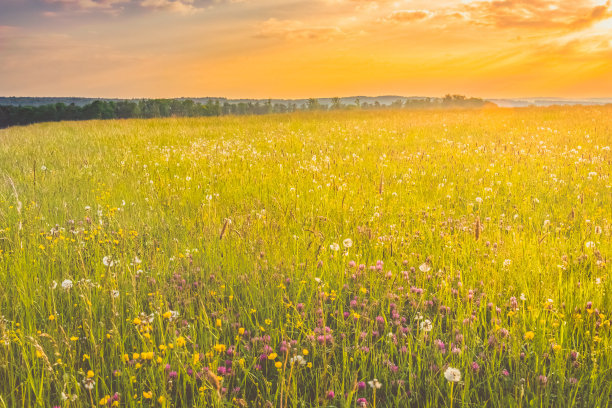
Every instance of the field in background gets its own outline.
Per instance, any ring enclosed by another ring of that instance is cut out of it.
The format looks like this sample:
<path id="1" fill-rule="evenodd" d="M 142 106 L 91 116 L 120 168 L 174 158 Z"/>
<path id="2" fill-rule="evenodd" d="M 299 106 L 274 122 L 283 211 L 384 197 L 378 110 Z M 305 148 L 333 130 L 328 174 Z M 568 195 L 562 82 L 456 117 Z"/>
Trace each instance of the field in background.
<path id="1" fill-rule="evenodd" d="M 612 398 L 611 280 L 612 230 L 612 107 L 574 107 L 512 110 L 306 113 L 252 117 L 108 121 L 45 124 L 0 130 L 0 406 L 167 406 L 355 407 L 456 406 L 610 406 Z"/>

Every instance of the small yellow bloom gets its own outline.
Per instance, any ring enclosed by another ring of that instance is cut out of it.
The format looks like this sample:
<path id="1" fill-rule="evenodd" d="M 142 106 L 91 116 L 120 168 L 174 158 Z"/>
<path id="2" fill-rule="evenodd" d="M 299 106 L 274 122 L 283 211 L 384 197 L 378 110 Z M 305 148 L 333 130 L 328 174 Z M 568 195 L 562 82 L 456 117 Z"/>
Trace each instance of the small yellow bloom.
<path id="1" fill-rule="evenodd" d="M 164 404 L 166 400 L 164 396 L 160 396 L 157 401 L 160 404 Z"/>
<path id="2" fill-rule="evenodd" d="M 310 352 L 306 349 L 303 349 L 302 352 L 304 356 L 307 356 L 309 353 Z"/>
<path id="3" fill-rule="evenodd" d="M 552 348 L 554 352 L 556 352 L 560 351 L 562 347 L 558 344 L 554 344 Z"/>
<path id="4" fill-rule="evenodd" d="M 216 327 L 218 327 L 218 328 L 222 326 L 222 322 L 221 319 L 216 319 Z"/>
<path id="5" fill-rule="evenodd" d="M 282 366 L 282 362 L 279 361 L 275 363 L 275 367 L 278 369 L 280 369 Z"/>
<path id="6" fill-rule="evenodd" d="M 99 405 L 106 405 L 110 399 L 110 396 L 106 395 L 108 396 L 104 396 L 101 400 L 100 398 Z"/>
<path id="7" fill-rule="evenodd" d="M 531 340 L 535 337 L 535 333 L 533 331 L 529 331 L 525 333 L 524 338 L 526 340 Z"/>
<path id="8" fill-rule="evenodd" d="M 71 339 L 69 340 L 73 341 L 77 341 L 78 339 L 78 337 L 73 336 L 69 338 Z"/>
<path id="9" fill-rule="evenodd" d="M 134 318 L 133 320 L 133 324 L 137 325 L 141 324 L 141 320 L 138 318 Z"/>
<path id="10" fill-rule="evenodd" d="M 167 319 L 170 319 L 172 315 L 173 314 L 169 311 L 165 312 L 162 316 Z"/>
<path id="11" fill-rule="evenodd" d="M 240 336 L 244 335 L 245 331 L 245 329 L 241 327 L 238 330 L 239 335 L 242 335 Z"/>
<path id="12" fill-rule="evenodd" d="M 150 399 L 154 396 L 153 395 L 152 391 L 144 391 L 143 393 L 143 397 L 146 399 Z"/>
<path id="13" fill-rule="evenodd" d="M 268 359 L 271 360 L 272 360 L 276 359 L 277 355 L 277 353 L 272 353 L 268 355 Z"/>
<path id="14" fill-rule="evenodd" d="M 186 342 L 184 338 L 184 337 L 181 336 L 176 339 L 176 343 L 178 347 L 182 347 L 185 346 Z"/>
<path id="15" fill-rule="evenodd" d="M 95 375 L 94 371 L 90 370 L 87 373 L 87 378 L 93 378 Z"/>
<path id="16" fill-rule="evenodd" d="M 140 358 L 140 354 L 138 353 L 133 353 L 132 359 L 133 358 L 135 360 L 139 359 Z"/>
<path id="17" fill-rule="evenodd" d="M 38 358 L 42 358 L 43 356 L 43 354 L 38 350 L 36 350 L 36 357 Z"/>
<path id="18" fill-rule="evenodd" d="M 272 323 L 273 322 L 269 319 L 265 319 L 265 324 L 267 325 L 271 325 Z"/>
<path id="19" fill-rule="evenodd" d="M 50 315 L 49 318 L 50 321 L 54 321 L 55 320 L 55 316 L 54 315 Z"/>

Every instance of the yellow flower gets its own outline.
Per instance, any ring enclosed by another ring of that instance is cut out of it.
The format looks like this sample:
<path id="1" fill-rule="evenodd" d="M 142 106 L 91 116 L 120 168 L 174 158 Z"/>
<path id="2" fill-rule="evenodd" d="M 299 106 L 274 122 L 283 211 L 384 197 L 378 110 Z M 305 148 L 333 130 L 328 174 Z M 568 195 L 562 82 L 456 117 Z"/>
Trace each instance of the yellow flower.
<path id="1" fill-rule="evenodd" d="M 160 404 L 164 404 L 166 400 L 164 396 L 160 396 L 157 401 Z"/>
<path id="2" fill-rule="evenodd" d="M 268 355 L 268 359 L 270 360 L 274 360 L 277 356 L 277 353 L 272 353 Z"/>
<path id="3" fill-rule="evenodd" d="M 280 369 L 282 366 L 282 362 L 279 361 L 275 363 L 275 367 L 278 369 Z"/>
<path id="4" fill-rule="evenodd" d="M 133 358 L 135 360 L 139 359 L 140 358 L 140 354 L 138 353 L 133 353 L 132 359 Z"/>
<path id="5" fill-rule="evenodd" d="M 309 353 L 310 352 L 306 349 L 303 349 L 302 352 L 304 356 L 307 356 Z"/>
<path id="6" fill-rule="evenodd" d="M 95 375 L 94 371 L 90 370 L 87 373 L 87 378 L 93 378 Z"/>
<path id="7" fill-rule="evenodd" d="M 144 391 L 143 393 L 143 397 L 146 399 L 150 399 L 154 396 L 153 395 L 152 391 Z"/>
<path id="8" fill-rule="evenodd" d="M 110 399 L 110 396 L 106 395 L 108 396 L 104 396 L 101 400 L 100 398 L 99 405 L 106 405 Z"/>
<path id="9" fill-rule="evenodd" d="M 69 338 L 71 339 L 69 340 L 73 341 L 77 341 L 78 339 L 78 337 L 73 336 Z"/>
<path id="10" fill-rule="evenodd" d="M 176 339 L 176 343 L 178 347 L 182 347 L 185 346 L 186 342 L 184 338 L 184 337 L 181 336 Z"/>
<path id="11" fill-rule="evenodd" d="M 55 316 L 54 315 L 50 315 L 49 318 L 50 321 L 54 321 L 55 320 Z"/>
<path id="12" fill-rule="evenodd" d="M 531 340 L 535 337 L 535 333 L 533 331 L 529 331 L 525 333 L 524 338 L 526 340 Z"/>
<path id="13" fill-rule="evenodd" d="M 265 324 L 267 325 L 271 325 L 272 321 L 269 319 L 265 319 Z"/>
<path id="14" fill-rule="evenodd" d="M 167 347 L 166 346 L 162 344 L 162 345 L 159 346 L 159 350 L 163 352 L 164 351 L 165 351 Z"/>
<path id="15" fill-rule="evenodd" d="M 245 329 L 241 327 L 238 331 L 239 335 L 242 335 L 240 336 L 244 335 L 245 331 Z"/>
<path id="16" fill-rule="evenodd" d="M 129 358 L 128 354 L 124 354 L 122 358 L 124 362 L 129 362 L 130 359 Z"/>
<path id="17" fill-rule="evenodd" d="M 36 350 L 36 357 L 38 358 L 42 358 L 43 356 L 43 354 L 38 350 Z"/>
<path id="18" fill-rule="evenodd" d="M 141 324 L 141 320 L 138 318 L 134 318 L 133 320 L 133 324 L 137 325 Z"/>
<path id="19" fill-rule="evenodd" d="M 91 357 L 87 354 L 83 354 L 83 361 L 89 360 L 90 358 Z"/>
<path id="20" fill-rule="evenodd" d="M 167 319 L 170 319 L 172 315 L 173 314 L 169 311 L 165 312 L 162 316 Z"/>
<path id="21" fill-rule="evenodd" d="M 222 322 L 221 319 L 216 319 L 216 327 L 220 327 L 222 326 Z"/>

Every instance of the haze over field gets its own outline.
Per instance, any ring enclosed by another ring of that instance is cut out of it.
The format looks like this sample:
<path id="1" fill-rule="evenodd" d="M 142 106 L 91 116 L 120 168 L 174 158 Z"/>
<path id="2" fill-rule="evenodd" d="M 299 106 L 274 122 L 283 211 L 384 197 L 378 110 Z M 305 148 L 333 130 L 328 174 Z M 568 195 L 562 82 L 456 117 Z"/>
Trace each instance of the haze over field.
<path id="1" fill-rule="evenodd" d="M 3 0 L 0 5 L 0 89 L 5 96 L 81 96 L 122 98 L 143 97 L 168 97 L 214 95 L 235 98 L 298 98 L 359 95 L 411 95 L 442 96 L 447 93 L 493 98 L 546 96 L 576 98 L 612 96 L 612 11 L 608 0 L 508 0 L 504 1 L 342 0 L 287 1 L 275 0 Z"/>

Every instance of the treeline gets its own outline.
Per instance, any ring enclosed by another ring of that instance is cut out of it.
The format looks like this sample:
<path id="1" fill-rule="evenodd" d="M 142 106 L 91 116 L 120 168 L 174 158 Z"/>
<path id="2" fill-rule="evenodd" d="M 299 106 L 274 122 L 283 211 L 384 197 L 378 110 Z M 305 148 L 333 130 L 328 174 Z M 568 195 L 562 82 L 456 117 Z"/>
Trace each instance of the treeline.
<path id="1" fill-rule="evenodd" d="M 26 125 L 39 122 L 103 119 L 150 118 L 215 116 L 228 115 L 258 115 L 274 113 L 284 113 L 302 110 L 376 109 L 391 108 L 396 109 L 405 108 L 414 109 L 455 107 L 478 108 L 490 103 L 478 98 L 470 98 L 460 95 L 448 95 L 443 98 L 423 98 L 399 99 L 386 106 L 378 102 L 370 103 L 362 102 L 357 97 L 353 104 L 343 104 L 340 98 L 332 98 L 330 104 L 321 104 L 318 99 L 312 98 L 302 103 L 274 103 L 270 100 L 250 102 L 230 103 L 226 101 L 222 104 L 217 100 L 209 100 L 205 103 L 197 103 L 192 100 L 174 99 L 145 99 L 138 101 L 97 101 L 81 106 L 74 104 L 59 103 L 36 106 L 22 106 L 0 105 L 0 127 L 19 125 Z"/>

